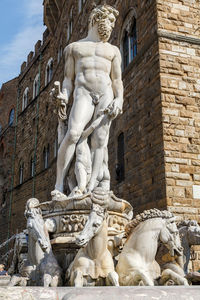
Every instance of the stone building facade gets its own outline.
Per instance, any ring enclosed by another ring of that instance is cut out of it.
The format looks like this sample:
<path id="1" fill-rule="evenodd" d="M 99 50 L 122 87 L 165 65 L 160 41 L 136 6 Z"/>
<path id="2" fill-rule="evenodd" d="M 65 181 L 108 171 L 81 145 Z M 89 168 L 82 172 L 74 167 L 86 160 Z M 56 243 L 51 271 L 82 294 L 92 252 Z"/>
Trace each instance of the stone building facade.
<path id="1" fill-rule="evenodd" d="M 11 213 L 10 201 L 11 197 L 11 193 L 12 187 L 11 188 L 12 180 L 12 174 L 14 170 L 14 150 L 16 143 L 15 137 L 16 123 L 16 117 L 15 119 L 16 111 L 16 105 L 17 89 L 18 79 L 16 78 L 2 85 L 0 93 L 0 217 L 0 227 L 2 228 L 1 237 L 1 241 L 7 239 L 7 231 L 9 228 L 8 220 Z"/>
<path id="2" fill-rule="evenodd" d="M 112 189 L 116 195 L 130 201 L 136 212 L 155 207 L 162 209 L 166 208 L 185 218 L 192 218 L 200 222 L 200 145 L 199 139 L 200 127 L 200 61 L 199 57 L 200 33 L 199 13 L 200 9 L 200 0 L 171 0 L 167 1 L 155 0 L 108 0 L 107 3 L 116 7 L 120 13 L 111 37 L 111 43 L 117 45 L 121 49 L 124 89 L 124 114 L 113 121 L 110 134 L 109 149 L 109 160 Z M 34 51 L 29 54 L 26 62 L 22 63 L 20 76 L 14 80 L 16 85 L 13 90 L 16 96 L 14 105 L 17 111 L 17 123 L 11 140 L 17 140 L 14 148 L 14 171 L 11 176 L 13 180 L 11 195 L 4 196 L 4 209 L 9 216 L 6 222 L 0 214 L 0 236 L 4 241 L 6 234 L 9 236 L 23 229 L 25 225 L 25 220 L 23 215 L 25 204 L 28 198 L 35 196 L 41 201 L 50 200 L 50 191 L 54 188 L 56 169 L 57 142 L 57 117 L 53 112 L 55 105 L 49 95 L 55 80 L 62 81 L 64 64 L 63 51 L 67 44 L 82 38 L 86 35 L 88 17 L 94 3 L 89 0 L 50 0 L 44 2 L 44 22 L 48 26 L 43 36 L 43 40 L 36 43 Z M 97 5 L 105 1 L 96 1 Z"/>

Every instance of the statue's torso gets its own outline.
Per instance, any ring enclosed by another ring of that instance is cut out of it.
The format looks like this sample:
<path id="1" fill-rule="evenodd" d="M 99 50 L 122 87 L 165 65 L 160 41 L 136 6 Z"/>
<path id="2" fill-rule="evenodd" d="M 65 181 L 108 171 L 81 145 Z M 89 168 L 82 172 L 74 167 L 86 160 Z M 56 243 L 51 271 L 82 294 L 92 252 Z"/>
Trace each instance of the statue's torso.
<path id="1" fill-rule="evenodd" d="M 75 82 L 76 87 L 84 87 L 89 90 L 93 91 L 100 94 L 105 94 L 106 90 L 111 88 L 111 77 L 110 79 L 111 65 L 112 61 L 115 55 L 115 51 L 114 46 L 108 43 L 84 41 L 80 41 L 72 44 L 72 55 L 74 59 L 75 63 L 75 73 L 76 77 Z"/>

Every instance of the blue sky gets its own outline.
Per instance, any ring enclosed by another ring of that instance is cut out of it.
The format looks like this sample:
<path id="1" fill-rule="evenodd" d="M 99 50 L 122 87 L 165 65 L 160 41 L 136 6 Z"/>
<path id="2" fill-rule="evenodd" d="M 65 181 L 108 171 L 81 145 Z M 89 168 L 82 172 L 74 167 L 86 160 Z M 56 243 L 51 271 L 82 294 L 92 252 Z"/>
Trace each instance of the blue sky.
<path id="1" fill-rule="evenodd" d="M 42 39 L 42 34 L 45 29 L 45 26 L 43 26 L 43 0 L 0 0 L 0 10 L 1 14 L 0 21 L 0 35 L 1 39 L 0 46 L 0 88 L 3 83 L 19 75 L 21 63 L 27 60 L 27 56 L 30 51 L 34 51 L 34 46 L 38 39 Z"/>

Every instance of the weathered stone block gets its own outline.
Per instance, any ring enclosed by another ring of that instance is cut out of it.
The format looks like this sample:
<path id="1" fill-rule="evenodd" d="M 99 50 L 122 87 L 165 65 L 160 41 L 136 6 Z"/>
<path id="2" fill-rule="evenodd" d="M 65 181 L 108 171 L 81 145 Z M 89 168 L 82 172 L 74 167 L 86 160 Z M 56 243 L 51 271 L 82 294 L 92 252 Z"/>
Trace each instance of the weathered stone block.
<path id="1" fill-rule="evenodd" d="M 174 195 L 172 196 L 179 197 L 185 197 L 185 189 L 183 188 L 178 187 L 174 187 L 173 189 L 173 193 Z"/>

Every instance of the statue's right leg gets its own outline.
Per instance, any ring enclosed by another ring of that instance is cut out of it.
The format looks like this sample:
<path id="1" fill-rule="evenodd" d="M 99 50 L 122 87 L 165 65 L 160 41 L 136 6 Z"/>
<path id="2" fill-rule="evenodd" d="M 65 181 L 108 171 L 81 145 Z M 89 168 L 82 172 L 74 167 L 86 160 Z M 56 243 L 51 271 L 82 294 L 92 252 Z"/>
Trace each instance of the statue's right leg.
<path id="1" fill-rule="evenodd" d="M 79 93 L 75 94 L 74 101 L 70 114 L 69 118 L 68 129 L 66 134 L 61 144 L 58 152 L 57 163 L 57 176 L 56 180 L 55 189 L 52 193 L 52 197 L 58 192 L 63 193 L 63 184 L 64 178 L 68 170 L 74 154 L 76 145 L 85 127 L 89 122 L 92 118 L 94 110 L 94 105 L 92 104 L 92 100 L 89 94 Z"/>

